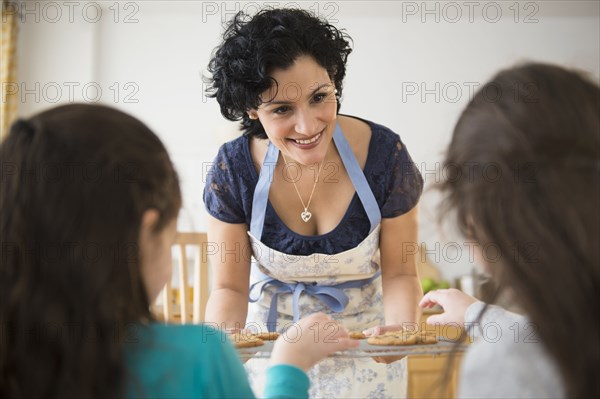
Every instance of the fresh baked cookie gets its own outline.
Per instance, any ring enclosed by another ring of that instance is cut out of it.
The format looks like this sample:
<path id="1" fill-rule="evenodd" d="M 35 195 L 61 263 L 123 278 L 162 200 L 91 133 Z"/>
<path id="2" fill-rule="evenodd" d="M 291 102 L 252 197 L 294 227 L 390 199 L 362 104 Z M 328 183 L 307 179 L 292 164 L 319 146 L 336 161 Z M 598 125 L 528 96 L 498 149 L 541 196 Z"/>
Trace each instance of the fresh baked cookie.
<path id="1" fill-rule="evenodd" d="M 244 348 L 255 347 L 264 345 L 264 341 L 260 339 L 251 334 L 242 333 L 229 334 L 230 341 L 231 340 L 236 348 Z"/>
<path id="2" fill-rule="evenodd" d="M 411 334 L 403 330 L 397 330 L 395 331 L 389 331 L 383 334 L 383 336 L 396 336 L 409 335 Z"/>
<path id="3" fill-rule="evenodd" d="M 385 346 L 389 345 L 393 346 L 410 345 L 414 345 L 417 341 L 417 337 L 413 334 L 399 334 L 395 336 L 389 335 L 377 336 L 369 338 L 367 342 L 372 345 L 380 345 Z"/>
<path id="4" fill-rule="evenodd" d="M 349 332 L 349 337 L 352 339 L 362 340 L 367 338 L 366 335 L 359 331 L 351 331 L 353 332 Z"/>
<path id="5" fill-rule="evenodd" d="M 279 333 L 275 332 L 262 332 L 260 333 L 254 333 L 253 336 L 264 341 L 273 341 L 277 339 L 280 335 Z"/>
<path id="6" fill-rule="evenodd" d="M 417 343 L 420 344 L 436 344 L 437 342 L 437 338 L 435 332 L 423 332 L 423 331 L 416 334 L 415 334 L 417 338 Z"/>

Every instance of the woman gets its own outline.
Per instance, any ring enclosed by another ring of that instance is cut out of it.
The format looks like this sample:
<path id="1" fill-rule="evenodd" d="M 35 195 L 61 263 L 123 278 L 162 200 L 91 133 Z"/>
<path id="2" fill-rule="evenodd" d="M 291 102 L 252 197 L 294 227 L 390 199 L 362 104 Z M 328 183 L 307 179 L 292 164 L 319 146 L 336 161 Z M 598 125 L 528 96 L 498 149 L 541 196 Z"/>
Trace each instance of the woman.
<path id="1" fill-rule="evenodd" d="M 597 84 L 576 72 L 545 64 L 525 64 L 499 73 L 477 93 L 460 118 L 447 153 L 445 164 L 458 172 L 440 186 L 446 195 L 443 216 L 454 210 L 463 234 L 486 248 L 492 243 L 501 253 L 492 260 L 481 256 L 487 272 L 493 276 L 500 292 L 508 291 L 525 313 L 525 317 L 478 301 L 457 290 L 431 291 L 420 301 L 423 308 L 439 304 L 444 308 L 444 314 L 429 317 L 428 323 L 478 324 L 473 333 L 477 339 L 465 356 L 460 376 L 458 397 L 549 397 L 588 398 L 600 396 L 600 386 L 597 374 L 600 364 L 600 303 L 597 296 L 600 291 L 600 208 L 600 90 Z M 492 164 L 498 172 L 492 181 L 483 171 Z"/>
<path id="2" fill-rule="evenodd" d="M 225 335 L 207 326 L 195 325 L 164 325 L 155 322 L 148 309 L 171 275 L 171 251 L 181 199 L 177 175 L 162 142 L 143 124 L 129 115 L 104 106 L 72 104 L 55 108 L 14 124 L 9 135 L 0 146 L 0 162 L 3 168 L 0 183 L 0 339 L 0 398 L 112 398 L 127 397 L 180 398 L 253 397 L 241 362 Z M 331 342 L 302 338 L 294 343 L 277 340 L 268 374 L 267 397 L 307 397 L 308 381 L 304 371 L 327 354 L 354 346 L 340 328 Z M 323 314 L 313 315 L 299 323 L 299 328 L 316 327 L 321 335 L 332 321 Z"/>
<path id="3" fill-rule="evenodd" d="M 222 114 L 230 120 L 240 120 L 244 136 L 223 145 L 216 157 L 205 186 L 204 199 L 209 216 L 208 239 L 220 246 L 210 259 L 215 271 L 214 285 L 207 307 L 207 319 L 226 328 L 252 327 L 280 331 L 302 315 L 323 310 L 349 329 L 361 331 L 376 325 L 414 323 L 418 320 L 418 301 L 423 294 L 417 278 L 415 257 L 404 252 L 398 241 L 412 245 L 417 241 L 417 203 L 422 190 L 422 179 L 399 136 L 383 126 L 353 117 L 339 115 L 346 60 L 351 51 L 347 36 L 332 26 L 301 10 L 274 9 L 261 11 L 250 19 L 239 13 L 226 29 L 223 40 L 210 63 L 212 96 L 219 102 Z M 335 397 L 396 396 L 398 387 L 385 386 L 383 382 L 393 380 L 402 385 L 401 367 L 374 364 L 371 359 L 337 359 L 325 362 L 312 373 L 312 397 Z"/>

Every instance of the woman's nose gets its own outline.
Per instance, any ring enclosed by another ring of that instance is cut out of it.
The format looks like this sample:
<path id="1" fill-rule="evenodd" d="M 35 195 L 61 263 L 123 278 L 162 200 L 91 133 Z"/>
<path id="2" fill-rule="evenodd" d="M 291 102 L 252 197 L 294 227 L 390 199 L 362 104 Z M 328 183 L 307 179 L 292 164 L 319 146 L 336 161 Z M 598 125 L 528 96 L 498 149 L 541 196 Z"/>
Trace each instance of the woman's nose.
<path id="1" fill-rule="evenodd" d="M 314 116 L 312 110 L 308 109 L 299 109 L 296 116 L 295 127 L 296 132 L 307 136 L 311 136 L 315 134 L 315 131 L 317 127 L 317 119 L 315 114 Z"/>

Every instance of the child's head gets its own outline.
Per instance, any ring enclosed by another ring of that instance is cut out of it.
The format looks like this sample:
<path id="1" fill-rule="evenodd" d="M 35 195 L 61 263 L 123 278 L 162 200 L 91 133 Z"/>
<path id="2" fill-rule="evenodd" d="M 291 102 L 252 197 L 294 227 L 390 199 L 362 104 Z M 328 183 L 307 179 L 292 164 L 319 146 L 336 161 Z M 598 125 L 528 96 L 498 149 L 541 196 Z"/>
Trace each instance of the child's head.
<path id="1" fill-rule="evenodd" d="M 541 64 L 528 64 L 501 72 L 479 90 L 458 120 L 445 161 L 445 170 L 452 173 L 441 186 L 445 194 L 445 210 L 455 210 L 459 225 L 466 236 L 480 243 L 487 268 L 501 288 L 511 287 L 516 299 L 538 328 L 540 336 L 564 368 L 569 389 L 575 388 L 576 372 L 585 377 L 589 371 L 580 368 L 584 362 L 572 362 L 581 350 L 572 348 L 571 343 L 597 342 L 598 326 L 598 314 L 600 220 L 599 216 L 600 148 L 600 91 L 598 85 L 579 74 L 559 67 Z M 589 355 L 597 362 L 600 358 L 597 344 Z M 577 396 L 572 389 L 569 396 Z"/>
<path id="2" fill-rule="evenodd" d="M 0 183 L 0 238 L 1 242 L 0 285 L 0 324 L 11 332 L 3 337 L 12 350 L 0 356 L 1 378 L 14 379 L 0 384 L 11 388 L 8 396 L 41 396 L 36 389 L 57 388 L 52 394 L 116 393 L 116 387 L 94 385 L 111 381 L 120 371 L 120 344 L 125 333 L 122 329 L 127 323 L 150 319 L 149 305 L 170 275 L 170 246 L 181 201 L 178 178 L 163 144 L 143 123 L 115 109 L 102 106 L 77 104 L 61 106 L 13 124 L 9 135 L 0 145 L 1 178 Z M 30 365 L 27 354 L 35 353 L 39 367 L 50 367 L 27 384 L 21 379 Z M 27 334 L 28 329 L 37 329 L 35 335 Z M 49 366 L 63 361 L 65 367 Z M 68 332 L 69 325 L 74 325 L 74 334 Z M 7 367 L 12 368 L 12 375 L 7 374 Z"/>

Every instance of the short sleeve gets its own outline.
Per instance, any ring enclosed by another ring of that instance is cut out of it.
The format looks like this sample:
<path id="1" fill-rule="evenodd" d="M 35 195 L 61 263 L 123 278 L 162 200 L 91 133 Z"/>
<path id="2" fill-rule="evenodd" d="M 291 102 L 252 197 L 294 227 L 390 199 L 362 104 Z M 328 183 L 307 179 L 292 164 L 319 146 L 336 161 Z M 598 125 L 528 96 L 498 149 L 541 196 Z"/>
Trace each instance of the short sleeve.
<path id="1" fill-rule="evenodd" d="M 239 163 L 242 156 L 234 153 L 240 148 L 231 148 L 230 145 L 226 144 L 220 148 L 218 153 L 208 171 L 204 189 L 203 198 L 207 212 L 212 216 L 219 220 L 229 223 L 245 223 L 246 219 L 240 185 L 243 183 L 240 180 L 240 174 L 236 173 L 236 169 L 240 167 Z"/>
<path id="2" fill-rule="evenodd" d="M 388 158 L 389 162 L 387 169 L 389 172 L 386 184 L 385 200 L 381 209 L 382 218 L 391 218 L 399 216 L 406 213 L 416 206 L 421 196 L 423 189 L 423 179 L 420 172 L 410 156 L 405 145 L 401 141 L 399 136 L 395 135 L 394 141 L 391 147 L 391 153 Z"/>

